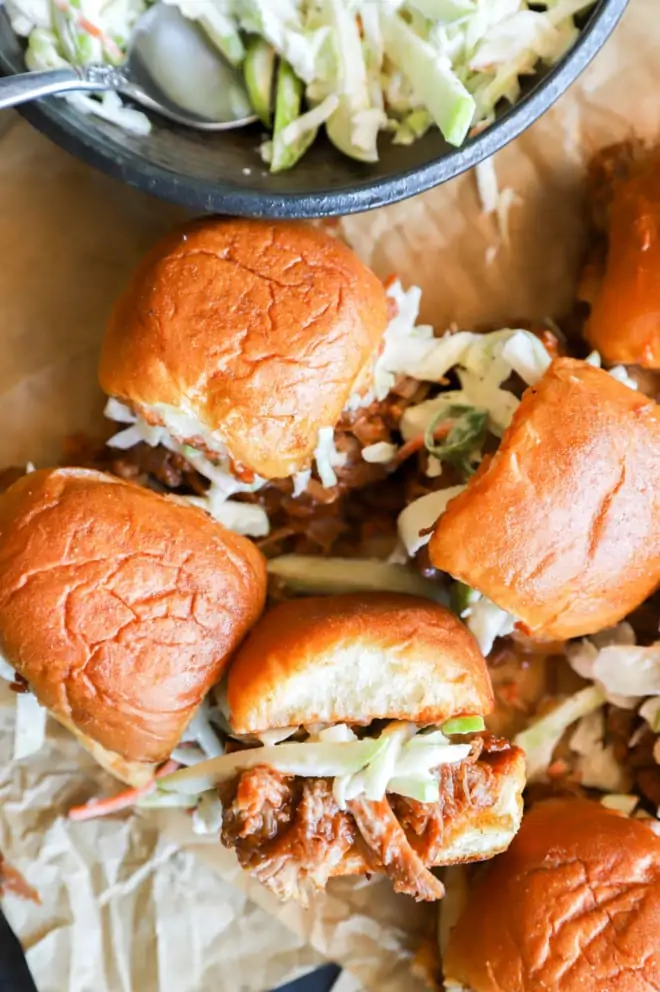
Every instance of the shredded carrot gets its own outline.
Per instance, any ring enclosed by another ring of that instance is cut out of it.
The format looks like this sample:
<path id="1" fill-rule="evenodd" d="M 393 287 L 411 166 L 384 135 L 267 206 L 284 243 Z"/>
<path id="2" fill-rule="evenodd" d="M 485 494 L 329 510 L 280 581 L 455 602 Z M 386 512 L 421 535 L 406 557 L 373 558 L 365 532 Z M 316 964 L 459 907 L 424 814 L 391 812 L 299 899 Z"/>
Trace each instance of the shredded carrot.
<path id="1" fill-rule="evenodd" d="M 78 22 L 80 28 L 93 37 L 100 41 L 103 41 L 104 37 L 103 31 L 90 21 L 83 15 L 79 15 Z"/>
<path id="2" fill-rule="evenodd" d="M 105 32 L 91 21 L 83 14 L 78 10 L 71 6 L 70 0 L 54 0 L 55 6 L 63 13 L 70 15 L 74 20 L 77 28 L 99 41 L 112 60 L 118 63 L 122 61 L 124 56 L 121 50 L 112 37 Z"/>
<path id="3" fill-rule="evenodd" d="M 390 471 L 392 471 L 399 467 L 405 461 L 414 454 L 423 449 L 425 445 L 425 434 L 419 434 L 407 441 L 397 452 L 393 458 L 388 464 Z M 453 422 L 447 422 L 436 429 L 433 434 L 434 440 L 441 440 L 447 437 L 453 425 Z"/>
<path id="4" fill-rule="evenodd" d="M 179 765 L 175 760 L 169 760 L 156 771 L 154 780 L 143 786 L 126 790 L 114 796 L 102 799 L 93 799 L 82 805 L 69 809 L 68 818 L 73 821 L 79 822 L 115 813 L 132 807 L 139 798 L 152 792 L 155 788 L 155 780 L 176 771 Z"/>

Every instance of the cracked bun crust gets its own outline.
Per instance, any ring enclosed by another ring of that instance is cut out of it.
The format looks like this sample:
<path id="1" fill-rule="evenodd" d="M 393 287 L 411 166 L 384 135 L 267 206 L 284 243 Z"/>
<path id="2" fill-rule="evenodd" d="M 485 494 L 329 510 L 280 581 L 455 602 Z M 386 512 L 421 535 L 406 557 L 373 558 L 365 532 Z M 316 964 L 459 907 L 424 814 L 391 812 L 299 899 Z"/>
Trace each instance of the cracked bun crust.
<path id="1" fill-rule="evenodd" d="M 348 247 L 325 232 L 303 224 L 211 218 L 187 225 L 158 243 L 138 267 L 109 319 L 100 364 L 100 380 L 103 390 L 133 407 L 152 423 L 163 423 L 163 411 L 153 407 L 163 404 L 188 418 L 188 430 L 173 431 L 180 439 L 212 453 L 225 447 L 234 463 L 265 478 L 283 478 L 309 466 L 321 427 L 335 426 L 352 393 L 369 388 L 369 372 L 388 322 L 387 298 L 382 284 Z"/>
<path id="2" fill-rule="evenodd" d="M 481 468 L 464 492 L 451 501 L 437 524 L 429 546 L 432 564 L 481 592 L 524 623 L 534 634 L 560 640 L 592 633 L 615 624 L 650 596 L 660 581 L 660 406 L 619 382 L 603 370 L 574 359 L 562 358 L 555 360 L 536 387 L 528 388 L 496 454 Z"/>
<path id="3" fill-rule="evenodd" d="M 160 762 L 168 757 L 207 691 L 217 682 L 229 657 L 263 609 L 266 583 L 265 561 L 251 542 L 224 529 L 201 510 L 98 472 L 79 469 L 49 469 L 27 474 L 0 496 L 0 650 L 10 665 L 27 680 L 38 700 L 62 720 L 107 749 L 135 762 Z"/>
<path id="4" fill-rule="evenodd" d="M 276 728 L 318 723 L 368 724 L 375 719 L 400 719 L 425 724 L 440 723 L 454 716 L 491 713 L 493 706 L 492 688 L 485 661 L 472 634 L 448 609 L 424 599 L 400 594 L 376 593 L 303 598 L 281 602 L 263 616 L 232 660 L 226 684 L 232 727 L 242 735 Z"/>
<path id="5" fill-rule="evenodd" d="M 572 799 L 543 802 L 528 813 L 508 852 L 490 863 L 471 892 L 466 908 L 450 935 L 443 963 L 447 989 L 462 988 L 475 992 L 542 992 L 553 988 L 565 992 L 649 992 L 660 987 L 660 839 L 643 823 L 589 801 Z"/>

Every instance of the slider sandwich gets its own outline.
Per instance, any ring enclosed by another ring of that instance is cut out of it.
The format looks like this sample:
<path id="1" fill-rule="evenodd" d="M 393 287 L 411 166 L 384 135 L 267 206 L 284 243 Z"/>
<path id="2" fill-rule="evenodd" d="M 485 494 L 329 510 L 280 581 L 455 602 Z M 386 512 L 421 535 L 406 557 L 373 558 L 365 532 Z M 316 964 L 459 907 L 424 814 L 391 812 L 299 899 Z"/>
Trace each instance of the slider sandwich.
<path id="1" fill-rule="evenodd" d="M 592 347 L 598 350 L 608 364 L 640 365 L 648 369 L 660 369 L 660 157 L 657 152 L 648 153 L 628 145 L 620 145 L 603 150 L 592 164 L 590 180 L 590 203 L 592 215 L 592 241 L 578 296 L 590 307 L 584 335 Z"/>
<path id="2" fill-rule="evenodd" d="M 650 596 L 660 583 L 660 406 L 603 370 L 572 358 L 556 358 L 535 386 L 527 389 L 494 455 L 486 457 L 465 488 L 451 499 L 436 524 L 429 543 L 430 562 L 508 613 L 513 624 L 538 638 L 562 640 L 589 634 L 614 625 Z"/>
<path id="3" fill-rule="evenodd" d="M 226 687 L 231 748 L 225 755 L 160 779 L 160 789 L 188 797 L 191 807 L 204 790 L 217 790 L 223 806 L 222 842 L 236 853 L 242 866 L 281 898 L 305 901 L 333 876 L 384 873 L 392 879 L 395 890 L 425 901 L 442 898 L 443 886 L 430 869 L 434 866 L 486 859 L 507 848 L 521 823 L 524 753 L 506 741 L 484 733 L 484 716 L 492 711 L 493 697 L 485 662 L 472 635 L 451 612 L 438 605 L 412 596 L 376 593 L 285 601 L 266 613 L 231 660 Z"/>
<path id="4" fill-rule="evenodd" d="M 201 702 L 222 674 L 230 656 L 261 612 L 265 601 L 265 563 L 259 551 L 247 540 L 224 529 L 199 509 L 101 473 L 80 469 L 46 469 L 27 474 L 0 495 L 0 646 L 3 674 L 18 685 L 18 721 L 30 717 L 36 728 L 18 726 L 23 739 L 31 736 L 34 750 L 42 743 L 46 709 L 74 734 L 104 767 L 124 781 L 138 787 L 152 780 L 156 766 L 166 761 L 182 740 L 197 742 L 206 754 L 220 752 L 216 736 L 199 711 Z"/>
<path id="5" fill-rule="evenodd" d="M 534 992 L 555 989 L 565 992 L 650 992 L 660 987 L 660 839 L 643 820 L 634 820 L 591 801 L 570 799 L 542 802 L 528 813 L 509 850 L 483 869 L 454 928 L 449 933 L 443 964 L 446 992 Z"/>
<path id="6" fill-rule="evenodd" d="M 375 406 L 386 397 L 394 378 L 378 366 L 393 303 L 381 282 L 345 244 L 321 230 L 303 224 L 208 218 L 183 227 L 157 244 L 141 263 L 111 314 L 102 348 L 99 383 L 110 398 L 107 415 L 128 425 L 108 443 L 129 451 L 142 442 L 180 456 L 211 485 L 200 499 L 221 522 L 252 537 L 266 536 L 270 523 L 262 507 L 244 497 L 276 483 L 287 496 L 306 494 L 321 504 L 333 497 L 327 493 L 337 485 L 352 487 L 386 475 L 382 467 L 361 457 L 362 450 L 387 443 L 395 415 L 388 409 L 376 416 Z"/>

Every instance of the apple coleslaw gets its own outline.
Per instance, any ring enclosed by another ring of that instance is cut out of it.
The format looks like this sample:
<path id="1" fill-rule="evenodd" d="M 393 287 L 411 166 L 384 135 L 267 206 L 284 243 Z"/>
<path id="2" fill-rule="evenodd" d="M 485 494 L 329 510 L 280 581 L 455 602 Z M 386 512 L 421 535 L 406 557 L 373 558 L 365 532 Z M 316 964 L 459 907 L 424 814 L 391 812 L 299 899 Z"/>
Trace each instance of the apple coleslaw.
<path id="1" fill-rule="evenodd" d="M 521 91 L 521 78 L 559 60 L 579 36 L 576 17 L 593 6 L 592 0 L 377 0 L 159 0 L 174 5 L 203 31 L 224 58 L 242 70 L 252 107 L 270 134 L 260 149 L 272 172 L 290 169 L 308 150 L 322 127 L 341 153 L 367 163 L 378 161 L 378 136 L 386 131 L 397 144 L 411 144 L 432 127 L 438 127 L 449 144 L 459 147 L 470 134 L 491 124 L 500 102 L 516 103 Z M 14 32 L 27 39 L 26 64 L 32 70 L 99 63 L 118 65 L 124 60 L 134 24 L 149 5 L 149 0 L 5 0 Z M 94 114 L 138 134 L 148 134 L 152 124 L 145 114 L 125 104 L 115 92 L 101 95 L 70 94 L 65 97 L 82 113 Z"/>

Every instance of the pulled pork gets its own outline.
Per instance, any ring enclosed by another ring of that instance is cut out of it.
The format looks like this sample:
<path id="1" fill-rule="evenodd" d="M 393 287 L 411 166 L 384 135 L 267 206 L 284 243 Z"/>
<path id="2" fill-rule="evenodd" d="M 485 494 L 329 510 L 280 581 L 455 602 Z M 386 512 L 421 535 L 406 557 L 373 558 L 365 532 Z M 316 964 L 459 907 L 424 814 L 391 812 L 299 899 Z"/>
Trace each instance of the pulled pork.
<path id="1" fill-rule="evenodd" d="M 326 489 L 314 475 L 305 492 L 294 497 L 291 479 L 274 480 L 255 493 L 236 494 L 235 500 L 262 505 L 270 519 L 271 533 L 258 544 L 268 556 L 286 552 L 347 556 L 386 556 L 392 548 L 396 535 L 396 520 L 399 513 L 413 498 L 441 485 L 452 485 L 444 474 L 442 480 L 429 480 L 429 487 L 417 489 L 416 483 L 425 466 L 416 457 L 395 472 L 390 472 L 387 465 L 370 463 L 362 457 L 362 448 L 380 442 L 400 442 L 399 423 L 406 408 L 424 401 L 433 386 L 402 376 L 386 398 L 354 411 L 345 411 L 335 430 L 335 444 L 338 451 L 346 456 L 345 464 L 337 469 L 337 485 Z M 156 487 L 178 494 L 204 495 L 209 483 L 181 456 L 161 447 L 152 448 L 144 442 L 122 452 L 79 435 L 69 438 L 64 454 L 63 464 L 94 468 L 133 481 L 148 482 Z"/>
<path id="2" fill-rule="evenodd" d="M 242 773 L 234 782 L 220 788 L 223 811 L 222 841 L 226 847 L 235 849 L 240 863 L 282 900 L 296 898 L 305 905 L 313 891 L 324 887 L 333 870 L 343 859 L 355 842 L 356 830 L 352 817 L 339 809 L 333 797 L 331 783 L 324 779 L 303 779 L 286 776 L 267 766 L 260 766 Z"/>
<path id="3" fill-rule="evenodd" d="M 660 766 L 654 758 L 654 748 L 658 737 L 647 725 L 643 725 L 642 735 L 637 734 L 641 722 L 635 711 L 625 710 L 610 705 L 607 714 L 607 733 L 614 746 L 614 756 L 621 766 L 628 770 L 633 780 L 633 792 L 643 797 L 655 812 L 660 808 Z M 630 747 L 630 740 L 638 737 L 634 745 Z"/>
<path id="4" fill-rule="evenodd" d="M 392 794 L 378 803 L 361 798 L 350 801 L 346 812 L 337 807 L 330 779 L 288 777 L 265 765 L 245 772 L 219 789 L 224 811 L 222 837 L 223 845 L 235 850 L 242 867 L 253 874 L 282 900 L 294 898 L 306 905 L 312 892 L 324 888 L 331 875 L 367 871 L 386 873 L 393 881 L 395 891 L 405 893 L 422 902 L 441 898 L 444 891 L 440 882 L 429 870 L 444 849 L 480 811 L 493 805 L 498 795 L 498 777 L 506 773 L 506 763 L 513 750 L 504 740 L 485 735 L 474 738 L 471 754 L 465 761 L 438 769 L 442 797 L 437 804 L 424 804 Z"/>

